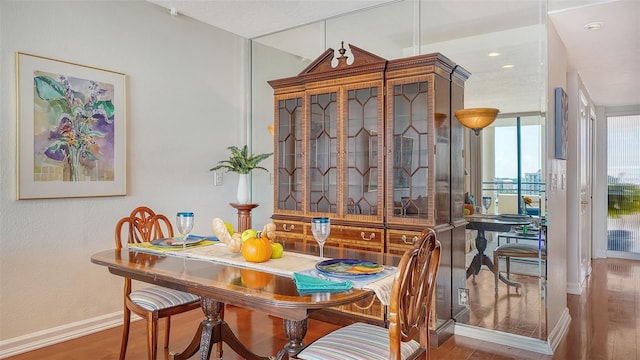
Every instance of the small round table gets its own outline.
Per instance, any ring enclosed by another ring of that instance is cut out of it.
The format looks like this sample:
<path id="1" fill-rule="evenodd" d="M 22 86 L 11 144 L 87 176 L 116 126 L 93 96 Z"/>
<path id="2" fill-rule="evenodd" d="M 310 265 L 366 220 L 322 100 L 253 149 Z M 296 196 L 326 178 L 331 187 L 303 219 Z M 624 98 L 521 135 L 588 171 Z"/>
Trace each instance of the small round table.
<path id="1" fill-rule="evenodd" d="M 477 230 L 477 236 L 475 240 L 476 248 L 478 252 L 474 257 L 466 272 L 466 277 L 478 274 L 482 266 L 485 265 L 495 274 L 498 270 L 494 265 L 491 259 L 484 253 L 487 246 L 487 240 L 485 236 L 485 231 L 504 232 L 510 231 L 513 226 L 520 226 L 530 224 L 532 220 L 526 215 L 474 215 L 465 217 L 468 223 L 466 228 L 469 229 Z M 499 276 L 500 280 L 511 286 L 516 286 L 514 283 L 500 274 Z"/>

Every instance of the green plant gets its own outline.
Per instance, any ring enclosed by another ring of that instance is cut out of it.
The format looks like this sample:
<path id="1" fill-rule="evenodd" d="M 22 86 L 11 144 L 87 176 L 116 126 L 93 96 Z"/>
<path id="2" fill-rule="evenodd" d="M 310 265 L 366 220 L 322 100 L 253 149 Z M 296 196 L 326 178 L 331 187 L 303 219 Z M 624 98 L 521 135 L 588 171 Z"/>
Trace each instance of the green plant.
<path id="1" fill-rule="evenodd" d="M 228 171 L 235 172 L 241 174 L 247 174 L 256 169 L 263 170 L 269 172 L 266 168 L 257 165 L 262 161 L 266 159 L 274 153 L 270 153 L 260 154 L 259 155 L 249 154 L 247 144 L 241 149 L 235 146 L 231 146 L 227 148 L 231 153 L 229 160 L 223 160 L 219 161 L 217 166 L 213 167 L 208 171 L 215 171 L 221 169 L 225 169 L 227 173 Z"/>

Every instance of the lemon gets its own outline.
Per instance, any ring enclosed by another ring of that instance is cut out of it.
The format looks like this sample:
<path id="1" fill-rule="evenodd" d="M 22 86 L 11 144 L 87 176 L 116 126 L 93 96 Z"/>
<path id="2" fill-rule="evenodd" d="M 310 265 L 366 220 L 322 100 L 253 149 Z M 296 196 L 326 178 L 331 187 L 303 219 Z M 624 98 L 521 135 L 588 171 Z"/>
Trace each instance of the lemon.
<path id="1" fill-rule="evenodd" d="M 234 233 L 234 229 L 233 225 L 229 222 L 224 222 L 225 225 L 229 234 L 233 234 Z"/>

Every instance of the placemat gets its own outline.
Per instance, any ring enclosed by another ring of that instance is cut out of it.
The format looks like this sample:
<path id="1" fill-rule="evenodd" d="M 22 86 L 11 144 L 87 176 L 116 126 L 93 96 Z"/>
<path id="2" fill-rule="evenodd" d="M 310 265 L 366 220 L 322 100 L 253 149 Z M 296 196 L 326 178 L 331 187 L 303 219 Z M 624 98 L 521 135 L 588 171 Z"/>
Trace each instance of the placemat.
<path id="1" fill-rule="evenodd" d="M 143 243 L 128 244 L 127 247 L 132 250 L 137 251 L 142 251 L 154 253 L 166 254 L 175 253 L 179 253 L 185 251 L 182 246 L 176 246 L 172 247 L 164 246 L 155 246 L 148 242 L 141 242 Z M 217 241 L 203 240 L 202 242 L 195 244 L 187 246 L 187 250 L 203 247 L 209 246 L 217 243 Z"/>

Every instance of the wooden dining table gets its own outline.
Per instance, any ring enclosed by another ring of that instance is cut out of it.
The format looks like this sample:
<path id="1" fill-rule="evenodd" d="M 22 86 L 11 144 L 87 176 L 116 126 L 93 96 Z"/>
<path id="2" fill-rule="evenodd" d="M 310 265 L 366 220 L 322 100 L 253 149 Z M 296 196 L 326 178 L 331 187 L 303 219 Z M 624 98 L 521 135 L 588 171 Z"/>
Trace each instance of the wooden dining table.
<path id="1" fill-rule="evenodd" d="M 292 278 L 285 276 L 234 265 L 184 257 L 162 255 L 123 248 L 119 250 L 104 250 L 91 256 L 92 263 L 107 267 L 111 274 L 192 293 L 200 296 L 204 318 L 195 332 L 193 340 L 182 352 L 172 352 L 172 359 L 177 360 L 188 359 L 200 351 L 199 359 L 204 360 L 210 358 L 214 343 L 223 342 L 243 358 L 261 360 L 294 358 L 305 346 L 303 340 L 306 334 L 309 314 L 315 311 L 356 302 L 372 296 L 372 290 L 354 288 L 348 291 L 331 293 L 323 292 L 300 295 Z M 225 303 L 263 312 L 283 319 L 284 332 L 288 341 L 278 353 L 261 355 L 255 354 L 242 343 L 222 317 Z M 353 258 L 377 262 L 381 264 L 395 266 L 399 262 L 400 256 L 357 250 L 341 249 L 327 247 L 324 255 L 336 258 Z M 317 251 L 317 247 L 309 249 L 299 244 L 285 247 L 285 260 L 288 252 L 302 252 Z M 220 359 L 223 354 L 215 354 Z"/>

